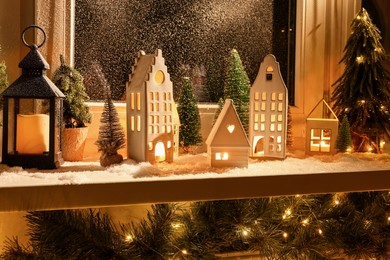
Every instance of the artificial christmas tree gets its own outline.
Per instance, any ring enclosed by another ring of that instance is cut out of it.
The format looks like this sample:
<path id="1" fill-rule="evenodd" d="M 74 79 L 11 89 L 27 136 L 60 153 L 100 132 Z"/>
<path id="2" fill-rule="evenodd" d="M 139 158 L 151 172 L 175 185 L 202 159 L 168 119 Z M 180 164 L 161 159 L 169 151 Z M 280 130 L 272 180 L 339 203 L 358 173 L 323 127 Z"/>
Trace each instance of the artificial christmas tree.
<path id="1" fill-rule="evenodd" d="M 75 69 L 66 64 L 63 56 L 61 54 L 60 58 L 61 64 L 59 68 L 54 72 L 52 80 L 56 86 L 60 89 L 65 96 L 63 103 L 63 123 L 64 125 L 62 141 L 62 152 L 64 160 L 69 161 L 81 161 L 83 158 L 85 143 L 88 132 L 88 128 L 87 124 L 91 122 L 92 116 L 87 105 L 85 103 L 89 98 L 85 91 L 82 75 Z"/>
<path id="2" fill-rule="evenodd" d="M 352 141 L 351 139 L 351 135 L 349 123 L 347 116 L 346 115 L 343 119 L 339 129 L 338 135 L 336 140 L 335 147 L 337 149 L 341 152 L 345 152 L 350 148 L 351 148 Z"/>
<path id="3" fill-rule="evenodd" d="M 103 112 L 100 121 L 100 125 L 98 138 L 95 143 L 98 147 L 98 151 L 101 152 L 100 161 L 101 166 L 105 167 L 113 164 L 117 164 L 123 161 L 123 156 L 120 154 L 118 154 L 118 150 L 125 147 L 125 136 L 123 128 L 120 122 L 118 114 L 116 109 L 112 100 L 110 88 L 98 64 L 94 64 L 95 74 L 99 80 L 101 85 L 104 87 L 105 96 L 105 100 Z"/>
<path id="4" fill-rule="evenodd" d="M 380 136 L 384 134 L 390 137 L 390 74 L 384 66 L 386 55 L 383 47 L 380 41 L 381 39 L 380 32 L 377 27 L 373 24 L 366 10 L 362 9 L 353 21 L 351 25 L 351 34 L 346 44 L 343 57 L 341 62 L 345 64 L 345 70 L 341 77 L 334 84 L 335 88 L 333 94 L 334 110 L 340 118 L 348 116 L 351 129 L 353 133 L 353 143 L 355 151 L 368 151 L 368 149 L 373 149 L 379 152 L 379 146 Z"/>
<path id="5" fill-rule="evenodd" d="M 229 54 L 227 62 L 226 73 L 224 81 L 224 99 L 232 99 L 236 110 L 240 118 L 242 124 L 246 132 L 248 133 L 249 116 L 249 103 L 250 87 L 250 83 L 249 79 L 237 50 L 232 49 Z"/>
<path id="6" fill-rule="evenodd" d="M 202 142 L 202 138 L 200 132 L 200 117 L 199 112 L 197 107 L 197 103 L 194 95 L 190 78 L 184 76 L 183 81 L 182 89 L 178 101 L 178 110 L 181 126 L 180 124 L 179 137 L 180 143 L 183 148 L 185 152 L 189 152 L 189 146 L 193 145 L 197 145 Z"/>

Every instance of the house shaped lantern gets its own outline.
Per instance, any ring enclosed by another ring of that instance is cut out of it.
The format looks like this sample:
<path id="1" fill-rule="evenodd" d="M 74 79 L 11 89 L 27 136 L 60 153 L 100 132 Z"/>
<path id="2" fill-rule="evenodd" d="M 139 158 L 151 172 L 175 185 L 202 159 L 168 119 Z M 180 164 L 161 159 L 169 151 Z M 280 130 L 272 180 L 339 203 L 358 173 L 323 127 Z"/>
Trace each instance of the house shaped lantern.
<path id="1" fill-rule="evenodd" d="M 179 132 L 174 130 L 177 123 L 175 119 L 173 93 L 173 86 L 162 55 L 162 51 L 158 49 L 155 53 L 146 55 L 143 51 L 139 52 L 132 68 L 132 72 L 126 85 L 127 125 L 128 157 L 139 162 L 147 161 L 153 164 L 164 161 L 169 162 L 173 161 L 175 141 L 175 135 Z"/>
<path id="2" fill-rule="evenodd" d="M 227 99 L 206 141 L 208 157 L 208 160 L 211 167 L 248 167 L 249 152 L 250 148 L 249 142 L 244 129 L 231 99 Z"/>
<path id="3" fill-rule="evenodd" d="M 264 59 L 260 66 L 258 74 L 250 90 L 250 108 L 249 131 L 249 139 L 251 146 L 251 156 L 257 158 L 275 158 L 284 159 L 286 154 L 287 118 L 288 101 L 287 96 L 287 89 L 281 75 L 279 65 L 274 55 L 269 54 Z"/>
<path id="4" fill-rule="evenodd" d="M 338 133 L 339 121 L 337 117 L 327 102 L 323 98 L 313 109 L 308 115 L 306 122 L 306 140 L 305 153 L 309 155 L 322 154 L 332 154 L 336 153 L 335 144 Z M 318 116 L 320 112 L 321 117 L 311 117 L 315 115 Z"/>
<path id="5" fill-rule="evenodd" d="M 12 166 L 20 166 L 27 168 L 54 169 L 57 168 L 63 163 L 61 146 L 62 128 L 62 103 L 64 95 L 46 75 L 46 70 L 49 69 L 49 65 L 37 49 L 45 43 L 46 35 L 42 28 L 33 25 L 26 28 L 22 33 L 22 40 L 25 45 L 31 49 L 24 59 L 19 63 L 19 67 L 23 70 L 21 76 L 14 82 L 2 93 L 3 101 L 3 122 L 2 163 Z M 28 45 L 24 38 L 24 33 L 31 28 L 36 28 L 42 31 L 44 38 L 42 43 L 38 46 L 34 44 Z"/>

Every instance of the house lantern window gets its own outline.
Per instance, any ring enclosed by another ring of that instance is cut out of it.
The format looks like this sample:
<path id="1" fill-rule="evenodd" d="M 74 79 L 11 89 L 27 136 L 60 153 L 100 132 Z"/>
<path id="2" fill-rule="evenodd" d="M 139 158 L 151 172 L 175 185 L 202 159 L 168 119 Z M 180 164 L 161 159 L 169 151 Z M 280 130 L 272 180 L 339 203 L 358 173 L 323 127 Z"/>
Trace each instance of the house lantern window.
<path id="1" fill-rule="evenodd" d="M 336 152 L 335 145 L 336 138 L 338 133 L 338 128 L 339 122 L 335 114 L 330 107 L 326 101 L 322 99 L 314 108 L 309 114 L 306 120 L 306 149 L 305 147 L 306 154 L 312 155 L 317 154 L 332 154 Z M 330 114 L 331 118 L 318 118 L 312 117 L 313 112 L 321 107 L 327 108 L 331 113 L 320 113 L 323 114 Z M 319 106 L 323 103 L 323 106 Z"/>
<path id="2" fill-rule="evenodd" d="M 30 48 L 30 52 L 26 56 L 19 64 L 23 74 L 2 93 L 3 99 L 3 139 L 2 146 L 3 150 L 2 163 L 12 166 L 20 166 L 24 168 L 54 169 L 59 167 L 63 163 L 61 142 L 62 134 L 62 117 L 63 101 L 64 95 L 46 75 L 46 70 L 49 69 L 49 65 L 38 50 L 46 42 L 46 35 L 44 31 L 40 26 L 32 25 L 23 30 L 22 35 L 22 40 L 25 45 Z M 39 30 L 43 33 L 43 40 L 41 44 L 27 44 L 24 38 L 25 32 L 31 28 L 35 28 Z"/>

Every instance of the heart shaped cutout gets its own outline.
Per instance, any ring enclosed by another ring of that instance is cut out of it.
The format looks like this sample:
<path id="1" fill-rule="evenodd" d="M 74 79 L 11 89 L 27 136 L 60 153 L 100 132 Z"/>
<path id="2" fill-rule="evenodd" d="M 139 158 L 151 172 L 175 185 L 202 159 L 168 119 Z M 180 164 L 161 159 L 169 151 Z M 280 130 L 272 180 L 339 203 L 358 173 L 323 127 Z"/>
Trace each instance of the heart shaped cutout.
<path id="1" fill-rule="evenodd" d="M 232 133 L 234 131 L 235 127 L 234 125 L 228 125 L 227 128 L 230 133 Z"/>

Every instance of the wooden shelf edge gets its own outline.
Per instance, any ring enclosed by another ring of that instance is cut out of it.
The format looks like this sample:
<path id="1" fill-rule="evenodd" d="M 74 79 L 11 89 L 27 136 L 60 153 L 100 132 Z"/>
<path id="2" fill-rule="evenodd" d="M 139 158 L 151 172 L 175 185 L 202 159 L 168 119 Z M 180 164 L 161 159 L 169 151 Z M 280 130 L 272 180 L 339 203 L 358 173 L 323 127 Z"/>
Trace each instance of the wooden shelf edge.
<path id="1" fill-rule="evenodd" d="M 323 173 L 276 175 L 269 176 L 227 177 L 204 179 L 191 179 L 148 181 L 95 184 L 65 185 L 14 187 L 6 187 L 0 188 L 0 212 L 47 210 L 84 208 L 95 208 L 113 206 L 123 206 L 128 205 L 196 201 L 252 198 L 304 194 L 317 194 L 343 192 L 351 192 L 381 190 L 390 190 L 390 170 L 380 170 L 377 171 L 341 172 Z"/>

